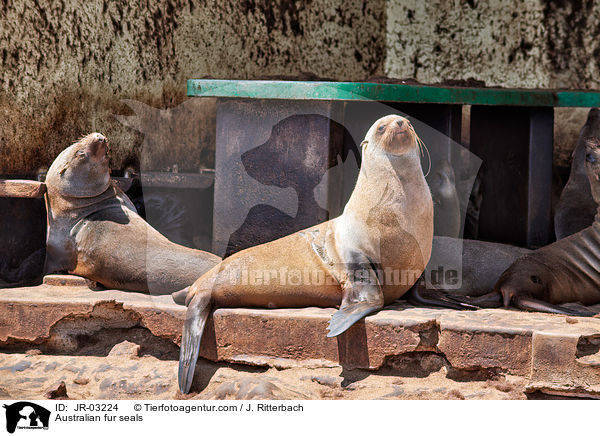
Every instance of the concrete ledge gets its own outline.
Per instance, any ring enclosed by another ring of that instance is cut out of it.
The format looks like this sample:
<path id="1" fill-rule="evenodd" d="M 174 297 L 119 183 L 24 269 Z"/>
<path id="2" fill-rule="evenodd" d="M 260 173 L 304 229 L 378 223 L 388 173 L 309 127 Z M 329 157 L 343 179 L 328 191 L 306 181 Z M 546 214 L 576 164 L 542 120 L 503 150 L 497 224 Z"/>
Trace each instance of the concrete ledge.
<path id="1" fill-rule="evenodd" d="M 307 308 L 297 309 L 217 309 L 208 322 L 200 354 L 210 360 L 280 367 L 341 365 L 345 368 L 380 369 L 402 355 L 421 353 L 435 353 L 445 358 L 453 369 L 464 371 L 492 371 L 523 376 L 529 379 L 529 389 L 587 396 L 600 396 L 600 318 L 580 318 L 498 309 L 463 312 L 443 309 L 415 308 L 400 302 L 365 319 L 337 338 L 326 338 L 326 326 L 334 309 Z M 85 281 L 65 281 L 80 286 L 53 286 L 45 284 L 37 287 L 6 289 L 0 290 L 0 349 L 24 349 L 34 347 L 53 353 L 77 354 L 78 340 L 82 335 L 94 335 L 111 328 L 145 327 L 153 335 L 179 344 L 185 308 L 173 303 L 170 296 L 150 296 L 137 293 L 110 290 L 96 291 L 90 289 Z"/>
<path id="2" fill-rule="evenodd" d="M 46 187 L 44 183 L 31 180 L 8 180 L 0 179 L 0 197 L 32 198 L 39 198 L 43 197 L 46 191 Z"/>

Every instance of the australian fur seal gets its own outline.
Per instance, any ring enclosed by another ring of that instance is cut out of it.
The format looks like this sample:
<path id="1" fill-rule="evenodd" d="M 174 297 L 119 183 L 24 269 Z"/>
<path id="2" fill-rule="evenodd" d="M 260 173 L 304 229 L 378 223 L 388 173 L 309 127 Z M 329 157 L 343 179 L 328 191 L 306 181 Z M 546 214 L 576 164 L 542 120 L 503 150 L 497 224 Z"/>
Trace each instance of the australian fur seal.
<path id="1" fill-rule="evenodd" d="M 468 297 L 480 297 L 490 293 L 501 274 L 520 256 L 531 251 L 527 249 L 505 244 L 476 240 L 458 238 L 461 228 L 461 213 L 453 168 L 447 160 L 441 159 L 427 179 L 430 187 L 434 204 L 434 234 L 431 258 L 423 276 L 405 296 L 408 301 L 417 305 L 437 306 L 456 309 L 476 309 Z M 492 295 L 489 304 L 498 304 L 498 297 Z M 485 299 L 479 299 L 478 304 L 486 304 Z"/>
<path id="2" fill-rule="evenodd" d="M 179 388 L 186 394 L 190 389 L 205 322 L 212 308 L 248 306 L 273 308 L 314 306 L 321 307 L 340 307 L 329 322 L 329 337 L 339 335 L 360 319 L 402 296 L 418 279 L 430 257 L 433 232 L 433 206 L 430 192 L 421 169 L 419 156 L 420 140 L 408 120 L 394 114 L 377 120 L 368 131 L 362 144 L 362 163 L 356 185 L 342 215 L 336 218 L 265 244 L 243 250 L 226 259 L 200 278 L 188 289 L 186 299 L 187 311 L 183 329 L 179 366 Z"/>
<path id="3" fill-rule="evenodd" d="M 489 305 L 498 307 L 500 301 L 496 295 L 489 295 L 493 290 L 498 279 L 507 268 L 519 257 L 532 251 L 528 249 L 505 244 L 476 240 L 451 238 L 442 236 L 434 236 L 433 241 L 431 259 L 422 277 L 405 296 L 410 303 L 417 305 L 436 306 L 457 309 L 473 309 Z M 448 282 L 448 272 L 455 272 L 450 276 L 453 281 Z M 484 297 L 477 300 L 472 301 L 470 297 Z"/>
<path id="4" fill-rule="evenodd" d="M 556 305 L 564 303 L 577 302 L 587 305 L 600 303 L 600 214 L 596 213 L 594 222 L 587 228 L 539 249 L 516 260 L 502 275 L 495 286 L 495 290 L 501 294 L 504 306 L 513 305 L 522 309 L 529 310 L 585 316 L 593 315 L 593 312 L 564 308 Z M 596 138 L 585 138 L 585 167 L 594 201 L 600 201 L 600 140 Z"/>
<path id="5" fill-rule="evenodd" d="M 593 108 L 589 111 L 586 123 L 581 130 L 573 156 L 569 178 L 567 183 L 561 194 L 554 218 L 555 235 L 558 240 L 584 229 L 593 223 L 597 205 L 593 200 L 590 190 L 590 184 L 586 175 L 585 161 L 586 151 L 585 139 L 589 137 L 600 137 L 600 109 Z"/>
<path id="6" fill-rule="evenodd" d="M 52 164 L 46 177 L 47 231 L 47 250 L 44 270 L 46 274 L 54 272 L 65 271 L 91 279 L 109 288 L 166 294 L 189 285 L 221 260 L 218 256 L 172 243 L 142 219 L 129 199 L 110 179 L 109 168 L 108 145 L 106 138 L 98 133 L 92 133 L 62 151 Z"/>
<path id="7" fill-rule="evenodd" d="M 432 195 L 434 206 L 434 234 L 437 236 L 444 236 L 456 238 L 460 237 L 461 227 L 461 215 L 459 197 L 456 189 L 455 176 L 454 170 L 448 161 L 444 159 L 438 162 L 427 179 Z"/>

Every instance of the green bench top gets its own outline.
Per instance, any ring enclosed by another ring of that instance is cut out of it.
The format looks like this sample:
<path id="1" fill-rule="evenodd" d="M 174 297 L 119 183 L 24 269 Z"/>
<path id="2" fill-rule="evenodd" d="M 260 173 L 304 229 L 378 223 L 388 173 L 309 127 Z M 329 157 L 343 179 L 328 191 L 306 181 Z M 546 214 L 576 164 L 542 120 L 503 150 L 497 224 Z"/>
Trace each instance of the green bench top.
<path id="1" fill-rule="evenodd" d="M 205 97 L 263 99 L 349 101 L 371 101 L 483 105 L 550 107 L 600 107 L 600 92 L 589 91 L 484 88 L 448 87 L 405 84 L 393 84 L 358 82 L 317 82 L 293 81 L 189 79 L 187 83 L 187 94 L 191 97 Z"/>

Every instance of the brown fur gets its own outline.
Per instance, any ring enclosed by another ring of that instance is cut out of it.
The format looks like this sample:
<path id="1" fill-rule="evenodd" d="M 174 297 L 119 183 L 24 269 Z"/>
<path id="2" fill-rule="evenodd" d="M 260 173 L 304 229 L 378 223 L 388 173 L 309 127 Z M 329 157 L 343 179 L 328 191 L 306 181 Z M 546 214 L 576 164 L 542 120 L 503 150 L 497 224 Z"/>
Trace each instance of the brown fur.
<path id="1" fill-rule="evenodd" d="M 370 129 L 363 144 L 363 164 L 354 191 L 345 208 L 342 216 L 277 240 L 241 251 L 226 259 L 195 282 L 187 294 L 186 305 L 199 292 L 211 292 L 216 306 L 298 307 L 313 306 L 331 307 L 339 305 L 342 299 L 344 280 L 336 269 L 344 269 L 347 262 L 344 252 L 348 244 L 367 253 L 382 268 L 418 271 L 418 277 L 429 260 L 433 235 L 433 207 L 430 193 L 420 169 L 414 133 L 411 129 L 398 133 L 393 127 L 382 134 L 377 134 L 377 128 L 388 125 L 400 116 L 389 116 L 381 119 Z M 283 267 L 292 270 L 322 271 L 333 283 L 326 285 L 289 286 L 281 284 L 280 277 L 255 286 L 239 285 L 231 280 L 230 272 L 245 271 L 279 271 Z M 381 150 L 396 154 L 398 159 L 410 153 L 411 168 L 382 168 L 390 158 L 381 154 Z M 397 286 L 384 284 L 385 303 L 388 304 L 398 298 L 413 285 L 413 281 L 405 285 Z M 324 247 L 328 256 L 337 268 L 326 265 L 313 249 L 314 245 Z M 390 180 L 399 181 L 399 189 L 388 195 Z M 386 203 L 381 204 L 381 198 L 387 195 Z"/>
<path id="2" fill-rule="evenodd" d="M 345 316 L 342 309 L 353 305 L 368 308 L 367 313 L 390 303 L 404 294 L 420 276 L 430 258 L 433 233 L 433 205 L 430 193 L 421 169 L 419 157 L 419 140 L 407 119 L 391 114 L 379 120 L 370 128 L 363 142 L 362 164 L 356 186 L 341 216 L 334 219 L 274 241 L 243 250 L 226 259 L 196 281 L 189 289 L 186 300 L 188 307 L 182 341 L 179 375 L 181 391 L 189 390 L 205 320 L 211 308 L 243 306 L 270 307 L 301 307 L 312 306 L 329 307 L 342 306 L 340 318 Z M 407 272 L 405 279 L 396 283 L 386 278 L 385 271 Z M 289 271 L 302 272 L 299 284 L 294 284 L 290 279 Z M 353 275 L 355 268 L 366 274 L 363 281 Z M 262 281 L 249 283 L 250 275 L 257 273 Z M 265 271 L 274 271 L 278 273 L 265 281 Z M 372 273 L 373 268 L 382 271 L 376 279 Z M 321 274 L 322 284 L 312 277 Z M 366 311 L 357 310 L 358 316 Z"/>

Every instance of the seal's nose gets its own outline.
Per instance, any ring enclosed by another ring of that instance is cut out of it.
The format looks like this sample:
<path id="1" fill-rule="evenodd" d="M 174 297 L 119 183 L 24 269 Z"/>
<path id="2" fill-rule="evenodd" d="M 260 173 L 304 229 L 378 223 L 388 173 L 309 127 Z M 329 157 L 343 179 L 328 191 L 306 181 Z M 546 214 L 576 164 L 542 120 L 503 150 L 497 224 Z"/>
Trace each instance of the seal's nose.
<path id="1" fill-rule="evenodd" d="M 396 122 L 398 126 L 398 127 L 402 128 L 404 125 L 404 119 L 400 118 L 399 119 L 398 118 Z"/>
<path id="2" fill-rule="evenodd" d="M 87 149 L 88 153 L 92 156 L 97 159 L 103 159 L 107 157 L 108 153 L 108 143 L 107 139 L 101 133 L 96 133 L 92 135 L 93 140 L 89 142 Z"/>

